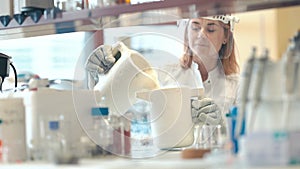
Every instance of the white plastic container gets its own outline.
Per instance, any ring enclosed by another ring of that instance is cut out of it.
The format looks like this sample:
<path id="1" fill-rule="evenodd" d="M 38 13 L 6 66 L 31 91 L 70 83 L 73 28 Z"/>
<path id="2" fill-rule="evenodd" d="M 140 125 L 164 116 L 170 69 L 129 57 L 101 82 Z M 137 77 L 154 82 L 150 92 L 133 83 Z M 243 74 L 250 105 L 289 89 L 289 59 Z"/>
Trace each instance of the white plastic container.
<path id="1" fill-rule="evenodd" d="M 12 16 L 13 14 L 13 0 L 3 0 L 1 1 L 0 10 L 0 16 L 8 15 Z"/>
<path id="2" fill-rule="evenodd" d="M 193 89 L 186 87 L 180 87 L 176 88 L 166 88 L 158 89 L 147 92 L 137 92 L 137 97 L 152 102 L 151 117 L 151 124 L 152 134 L 154 141 L 154 145 L 161 149 L 177 148 L 190 146 L 194 141 L 194 123 L 192 122 L 191 109 L 191 101 L 192 97 L 200 97 L 204 95 L 204 90 L 200 88 Z"/>
<path id="3" fill-rule="evenodd" d="M 28 123 L 26 129 L 28 137 L 27 142 L 28 146 L 31 151 L 31 155 L 34 160 L 38 160 L 43 158 L 43 141 L 46 136 L 48 122 L 52 120 L 59 120 L 64 123 L 62 123 L 62 132 L 66 134 L 65 137 L 67 141 L 70 145 L 74 152 L 82 148 L 78 146 L 82 137 L 88 135 L 87 129 L 92 128 L 92 119 L 89 113 L 92 107 L 98 106 L 95 97 L 99 95 L 96 91 L 82 90 L 58 90 L 46 88 L 40 88 L 36 91 L 32 91 L 27 93 L 23 97 L 27 99 L 25 103 L 26 107 L 26 120 Z"/>
<path id="4" fill-rule="evenodd" d="M 7 162 L 11 163 L 23 161 L 27 160 L 26 138 L 25 123 L 25 109 L 22 98 L 0 98 L 0 117 L 1 121 L 0 128 L 0 139 L 2 143 L 1 145 L 2 153 L 1 151 L 2 159 L 0 159 L 3 162 Z"/>
<path id="5" fill-rule="evenodd" d="M 125 114 L 128 109 L 133 106 L 133 105 L 137 100 L 135 96 L 135 92 L 139 91 L 150 90 L 158 88 L 159 84 L 156 72 L 152 68 L 149 62 L 139 53 L 133 50 L 128 49 L 124 44 L 120 43 L 119 47 L 121 55 L 120 59 L 118 59 L 114 65 L 109 71 L 108 73 L 102 76 L 99 76 L 100 79 L 98 84 L 94 88 L 94 90 L 98 90 L 102 96 L 106 97 L 106 101 L 110 110 L 115 110 L 111 113 L 114 115 L 121 115 Z"/>

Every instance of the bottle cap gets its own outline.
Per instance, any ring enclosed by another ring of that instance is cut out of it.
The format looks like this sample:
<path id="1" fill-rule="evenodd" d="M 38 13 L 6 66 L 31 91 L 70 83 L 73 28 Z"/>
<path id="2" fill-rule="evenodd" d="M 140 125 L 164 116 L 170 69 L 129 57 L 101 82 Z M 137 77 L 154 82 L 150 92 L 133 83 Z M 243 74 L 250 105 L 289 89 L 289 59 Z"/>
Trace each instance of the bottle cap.
<path id="1" fill-rule="evenodd" d="M 57 130 L 59 127 L 59 122 L 57 121 L 49 121 L 49 129 L 52 130 Z"/>
<path id="2" fill-rule="evenodd" d="M 108 107 L 95 107 L 97 108 L 92 108 L 92 116 L 107 116 L 109 113 Z"/>

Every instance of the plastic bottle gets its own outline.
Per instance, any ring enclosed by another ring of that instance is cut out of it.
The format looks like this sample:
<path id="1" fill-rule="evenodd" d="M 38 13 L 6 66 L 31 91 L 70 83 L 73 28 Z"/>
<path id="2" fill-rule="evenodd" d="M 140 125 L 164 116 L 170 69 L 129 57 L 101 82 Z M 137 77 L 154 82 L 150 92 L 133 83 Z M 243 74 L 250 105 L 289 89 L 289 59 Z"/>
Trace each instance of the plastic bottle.
<path id="1" fill-rule="evenodd" d="M 155 155 L 155 148 L 153 144 L 153 140 L 151 135 L 150 114 L 150 107 L 149 103 L 143 101 L 139 101 L 141 102 L 136 103 L 131 110 L 133 114 L 133 118 L 131 122 L 131 138 L 132 136 L 131 143 L 131 154 L 133 158 L 138 158 L 151 157 Z"/>
<path id="2" fill-rule="evenodd" d="M 48 125 L 49 129 L 48 133 L 46 136 L 46 148 L 45 152 L 46 157 L 45 157 L 47 161 L 52 162 L 57 162 L 59 159 L 60 158 L 67 154 L 68 150 L 67 149 L 67 144 L 63 134 L 60 131 L 60 125 L 59 121 L 49 121 Z"/>
<path id="3" fill-rule="evenodd" d="M 110 151 L 109 147 L 110 148 L 113 141 L 112 140 L 112 128 L 109 123 L 108 117 L 109 111 L 108 107 L 96 107 L 92 109 L 93 127 L 95 132 L 93 133 L 95 134 L 94 137 L 97 144 L 98 145 L 103 149 L 104 149 L 103 153 L 106 154 L 106 152 Z"/>

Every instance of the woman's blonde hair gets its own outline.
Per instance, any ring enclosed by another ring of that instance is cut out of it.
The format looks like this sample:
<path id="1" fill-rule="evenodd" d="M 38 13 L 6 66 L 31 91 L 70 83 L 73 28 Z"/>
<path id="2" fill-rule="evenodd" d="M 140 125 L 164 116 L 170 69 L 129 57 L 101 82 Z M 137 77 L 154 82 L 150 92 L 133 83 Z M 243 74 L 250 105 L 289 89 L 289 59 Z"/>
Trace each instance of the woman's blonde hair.
<path id="1" fill-rule="evenodd" d="M 239 64 L 238 64 L 235 52 L 235 44 L 232 32 L 231 33 L 229 24 L 225 24 L 220 21 L 218 21 L 223 27 L 224 29 L 225 37 L 227 37 L 227 43 L 222 45 L 221 49 L 219 51 L 219 58 L 221 61 L 224 71 L 225 75 L 227 75 L 234 74 L 239 72 Z M 185 29 L 184 42 L 184 53 L 180 60 L 181 66 L 184 68 L 190 68 L 191 66 L 194 54 L 190 48 L 189 45 L 188 32 L 190 21 L 189 21 Z"/>

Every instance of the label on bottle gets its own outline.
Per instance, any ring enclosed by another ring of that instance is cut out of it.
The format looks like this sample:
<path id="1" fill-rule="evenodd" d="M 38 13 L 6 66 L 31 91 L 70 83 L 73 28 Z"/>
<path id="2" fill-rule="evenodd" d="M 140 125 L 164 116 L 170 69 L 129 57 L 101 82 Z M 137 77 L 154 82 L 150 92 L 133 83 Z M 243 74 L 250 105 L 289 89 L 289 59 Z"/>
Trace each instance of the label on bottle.
<path id="1" fill-rule="evenodd" d="M 2 144 L 2 140 L 0 140 L 0 162 L 2 162 L 3 161 L 2 156 L 2 151 L 3 150 L 2 146 L 3 148 Z"/>

